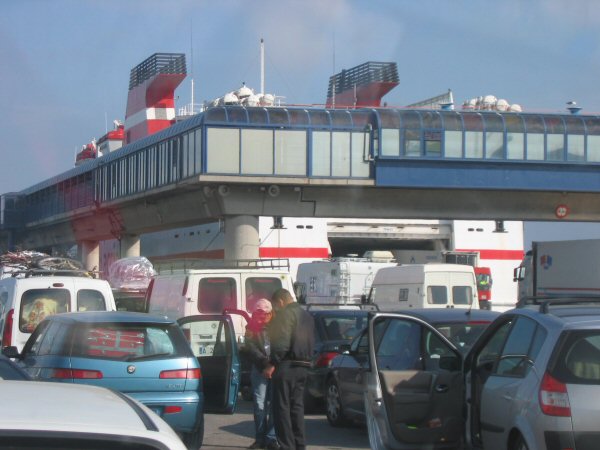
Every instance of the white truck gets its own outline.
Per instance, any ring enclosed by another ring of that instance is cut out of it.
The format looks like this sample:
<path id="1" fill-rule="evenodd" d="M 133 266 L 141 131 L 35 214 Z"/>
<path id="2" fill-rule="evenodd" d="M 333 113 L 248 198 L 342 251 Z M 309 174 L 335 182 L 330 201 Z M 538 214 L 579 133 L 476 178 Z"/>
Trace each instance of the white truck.
<path id="1" fill-rule="evenodd" d="M 299 303 L 310 304 L 355 305 L 360 305 L 362 297 L 367 295 L 375 275 L 379 269 L 398 265 L 393 259 L 380 259 L 344 257 L 321 261 L 316 261 L 299 264 L 296 279 L 294 286 Z"/>
<path id="2" fill-rule="evenodd" d="M 531 251 L 527 252 L 521 264 L 514 271 L 514 281 L 518 282 L 518 300 L 521 301 L 528 297 L 559 296 L 577 295 L 582 296 L 600 296 L 600 239 L 588 239 L 586 240 L 576 240 L 533 242 Z"/>

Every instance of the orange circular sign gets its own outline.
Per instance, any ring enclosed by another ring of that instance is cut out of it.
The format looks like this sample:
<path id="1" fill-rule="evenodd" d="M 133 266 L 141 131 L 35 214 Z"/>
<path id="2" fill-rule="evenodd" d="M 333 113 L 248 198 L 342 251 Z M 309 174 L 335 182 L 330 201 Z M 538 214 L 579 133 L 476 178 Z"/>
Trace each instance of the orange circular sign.
<path id="1" fill-rule="evenodd" d="M 567 205 L 561 204 L 556 207 L 555 212 L 556 217 L 560 219 L 565 218 L 569 213 L 569 209 Z"/>

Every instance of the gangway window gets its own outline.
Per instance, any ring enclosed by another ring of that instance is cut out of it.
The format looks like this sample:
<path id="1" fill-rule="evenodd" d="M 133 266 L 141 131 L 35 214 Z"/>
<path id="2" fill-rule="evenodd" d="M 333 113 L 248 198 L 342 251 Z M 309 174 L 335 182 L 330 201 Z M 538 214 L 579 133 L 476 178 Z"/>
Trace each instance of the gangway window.
<path id="1" fill-rule="evenodd" d="M 465 158 L 483 158 L 483 123 L 481 115 L 477 113 L 465 113 L 463 116 L 465 131 Z"/>
<path id="2" fill-rule="evenodd" d="M 351 170 L 351 177 L 369 177 L 369 164 L 368 160 L 369 154 L 369 133 L 364 133 L 354 132 L 350 135 L 352 136 Z"/>
<path id="3" fill-rule="evenodd" d="M 207 171 L 210 173 L 216 173 L 235 174 L 239 173 L 239 151 L 240 129 L 211 128 L 207 128 Z"/>
<path id="4" fill-rule="evenodd" d="M 331 175 L 335 177 L 350 177 L 350 133 L 346 132 L 332 132 L 332 171 Z"/>
<path id="5" fill-rule="evenodd" d="M 266 130 L 242 129 L 241 173 L 246 174 L 256 174 L 273 175 L 273 130 Z"/>
<path id="6" fill-rule="evenodd" d="M 312 154 L 313 158 L 312 163 L 312 176 L 329 176 L 330 172 L 331 162 L 330 154 L 331 136 L 329 132 L 317 131 L 312 132 Z"/>
<path id="7" fill-rule="evenodd" d="M 549 161 L 564 161 L 565 139 L 565 129 L 563 121 L 560 117 L 545 117 L 547 147 L 546 158 Z"/>
<path id="8" fill-rule="evenodd" d="M 499 114 L 491 113 L 483 115 L 485 123 L 485 135 L 486 139 L 485 156 L 486 159 L 504 159 L 504 124 L 502 118 Z"/>
<path id="9" fill-rule="evenodd" d="M 455 112 L 443 113 L 444 129 L 444 156 L 447 158 L 461 158 L 463 154 L 463 125 L 461 117 L 458 113 Z"/>
<path id="10" fill-rule="evenodd" d="M 383 128 L 381 131 L 381 156 L 391 156 L 398 157 L 400 154 L 400 129 L 391 129 Z"/>
<path id="11" fill-rule="evenodd" d="M 506 145 L 507 159 L 522 160 L 524 159 L 524 123 L 522 117 L 519 115 L 513 114 L 515 115 L 505 115 L 504 119 L 507 132 L 506 137 Z"/>
<path id="12" fill-rule="evenodd" d="M 565 123 L 567 135 L 567 160 L 572 161 L 585 161 L 585 141 L 584 137 L 585 133 L 585 127 L 583 121 L 580 117 L 565 117 Z"/>
<path id="13" fill-rule="evenodd" d="M 403 155 L 410 157 L 417 157 L 421 156 L 421 137 L 422 125 L 419 113 L 412 111 L 407 111 L 402 114 L 403 126 L 402 134 L 403 150 Z"/>
<path id="14" fill-rule="evenodd" d="M 275 175 L 306 175 L 307 161 L 307 153 L 306 132 L 298 130 L 275 130 Z"/>
<path id="15" fill-rule="evenodd" d="M 442 128 L 441 119 L 438 112 L 422 112 L 421 114 L 423 130 L 423 137 L 425 156 L 432 157 L 441 157 L 441 142 Z"/>
<path id="16" fill-rule="evenodd" d="M 529 115 L 524 117 L 526 128 L 526 160 L 544 160 L 544 135 L 545 129 L 543 121 L 540 116 Z"/>

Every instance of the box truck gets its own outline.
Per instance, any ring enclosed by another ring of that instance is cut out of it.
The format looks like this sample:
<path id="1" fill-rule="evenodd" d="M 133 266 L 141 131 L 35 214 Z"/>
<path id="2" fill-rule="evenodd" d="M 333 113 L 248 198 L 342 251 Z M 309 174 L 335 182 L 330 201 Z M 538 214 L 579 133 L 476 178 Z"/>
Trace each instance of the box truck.
<path id="1" fill-rule="evenodd" d="M 527 252 L 521 264 L 514 271 L 514 281 L 518 283 L 518 298 L 519 302 L 529 297 L 560 296 L 600 296 L 600 239 L 588 239 L 586 240 L 576 240 L 533 242 L 531 250 Z"/>

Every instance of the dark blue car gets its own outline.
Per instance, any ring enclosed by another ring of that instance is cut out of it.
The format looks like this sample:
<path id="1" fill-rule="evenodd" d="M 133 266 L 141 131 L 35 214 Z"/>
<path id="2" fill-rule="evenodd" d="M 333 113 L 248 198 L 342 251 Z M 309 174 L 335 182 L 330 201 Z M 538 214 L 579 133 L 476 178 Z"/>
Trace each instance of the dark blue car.
<path id="1" fill-rule="evenodd" d="M 51 316 L 39 324 L 18 357 L 18 364 L 36 380 L 91 384 L 118 390 L 140 401 L 162 417 L 181 436 L 188 447 L 196 449 L 202 445 L 204 430 L 204 411 L 233 413 L 239 380 L 239 362 L 232 323 L 229 316 L 191 316 L 177 321 L 144 313 L 124 312 L 77 312 Z"/>

